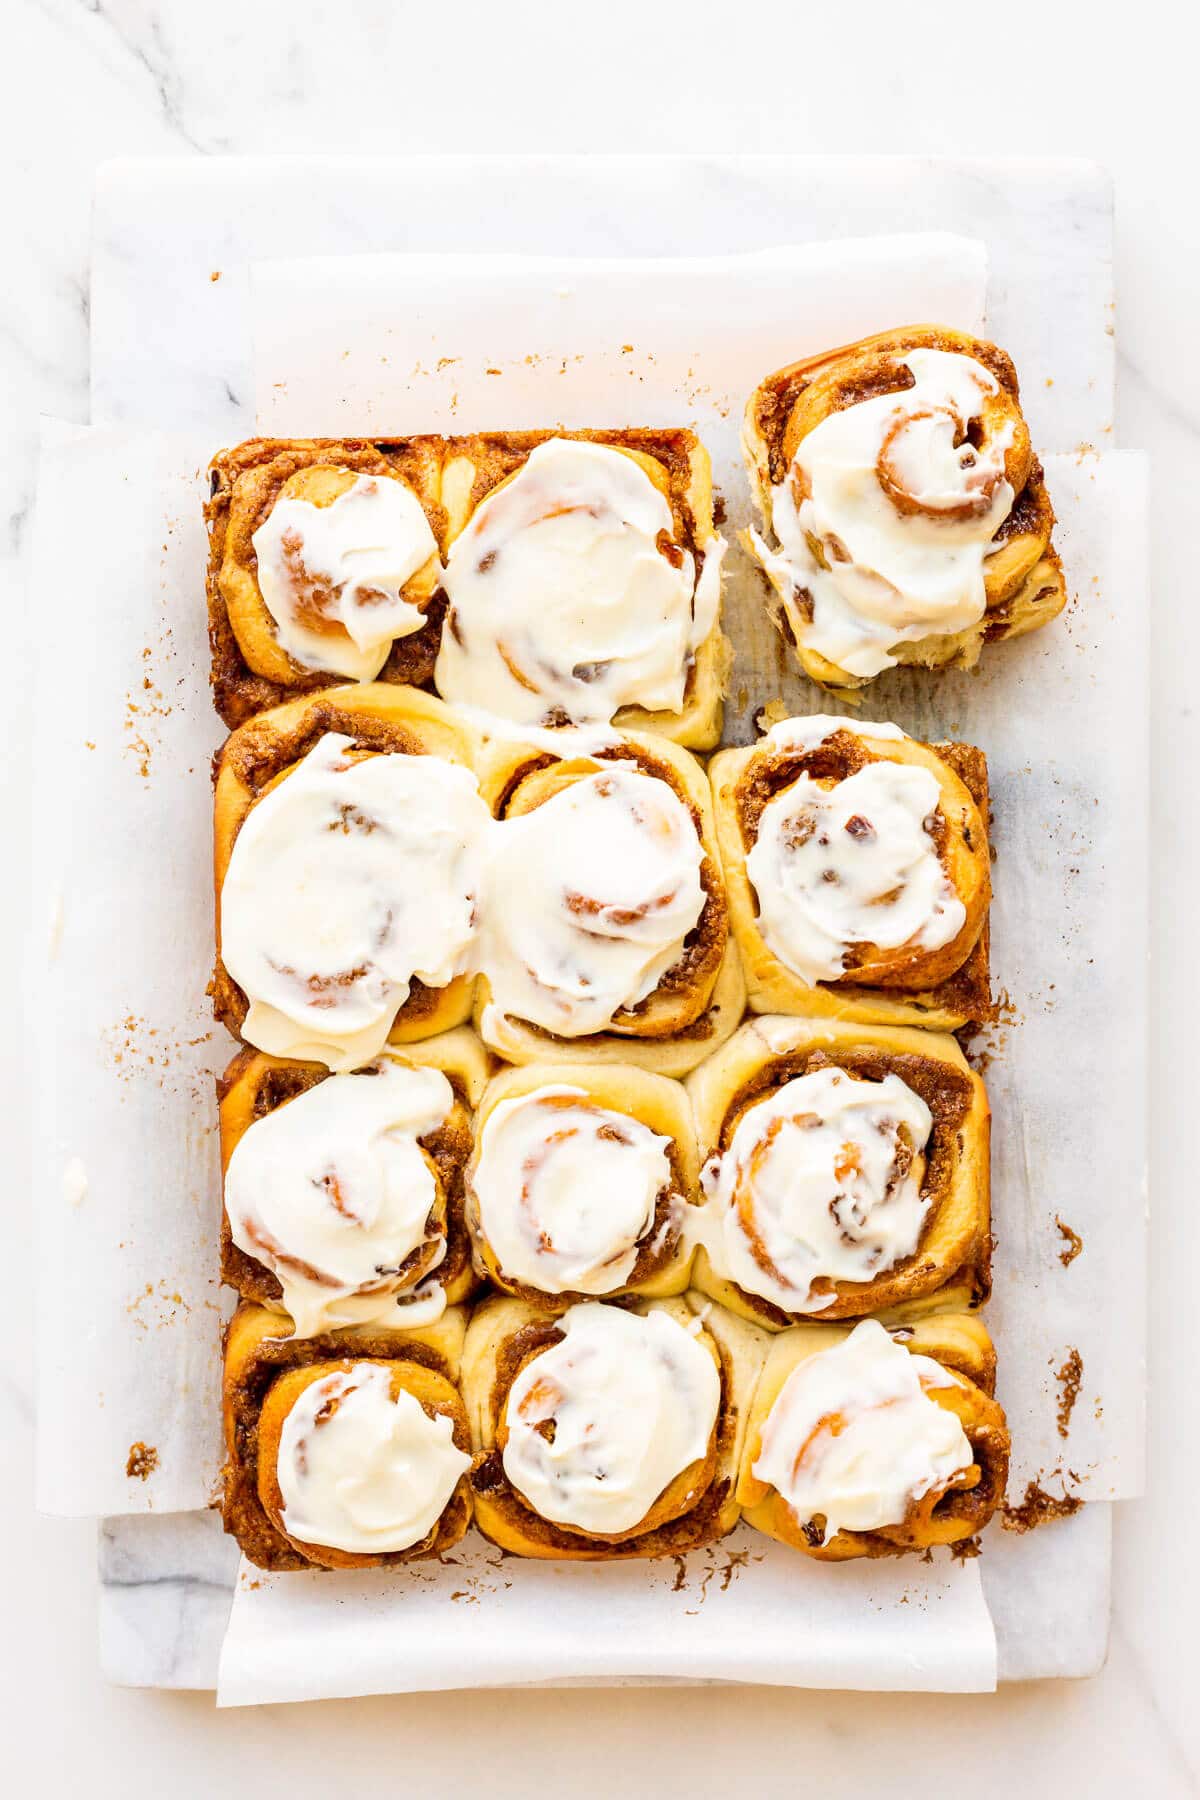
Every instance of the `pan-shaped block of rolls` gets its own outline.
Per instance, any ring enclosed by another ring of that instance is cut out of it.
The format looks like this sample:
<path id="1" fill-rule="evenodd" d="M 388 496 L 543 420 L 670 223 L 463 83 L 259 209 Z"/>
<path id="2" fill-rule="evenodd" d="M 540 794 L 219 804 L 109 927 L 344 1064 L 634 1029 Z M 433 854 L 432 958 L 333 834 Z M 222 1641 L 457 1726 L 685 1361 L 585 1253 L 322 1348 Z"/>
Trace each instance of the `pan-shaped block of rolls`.
<path id="1" fill-rule="evenodd" d="M 746 406 L 743 448 L 763 529 L 747 537 L 774 591 L 777 622 L 793 644 L 805 673 L 828 690 L 851 693 L 894 664 L 971 667 L 984 646 L 1034 630 L 1057 616 L 1066 601 L 1061 565 L 1051 542 L 1054 513 L 1020 406 L 1017 377 L 1009 356 L 992 344 L 940 326 L 915 326 L 882 334 L 786 367 L 763 379 Z"/>
<path id="2" fill-rule="evenodd" d="M 1004 1497 L 1010 1442 L 1003 1412 L 993 1397 L 995 1357 L 986 1329 L 976 1316 L 942 1313 L 890 1331 L 874 1318 L 850 1327 L 809 1323 L 788 1328 L 773 1339 L 756 1391 L 736 1494 L 746 1520 L 759 1530 L 822 1561 L 889 1556 L 963 1542 L 982 1530 Z"/>
<path id="3" fill-rule="evenodd" d="M 420 1040 L 463 1023 L 470 1014 L 481 835 L 489 822 L 472 766 L 473 740 L 468 728 L 441 701 L 411 688 L 370 682 L 304 696 L 252 719 L 232 733 L 217 758 L 215 808 L 215 868 L 219 954 L 212 988 L 215 1014 L 235 1035 L 268 1054 L 349 1071 L 370 1061 L 386 1043 Z"/>
<path id="4" fill-rule="evenodd" d="M 869 1023 L 922 1025 L 947 1031 L 987 1017 L 990 1005 L 988 908 L 990 899 L 987 765 L 982 751 L 963 743 L 922 744 L 890 725 L 819 716 L 779 720 L 751 747 L 721 750 L 708 767 L 733 931 L 741 953 L 750 1007 L 757 1012 L 832 1016 Z"/>
<path id="5" fill-rule="evenodd" d="M 695 1216 L 696 1253 L 692 1285 L 741 1315 L 775 1331 L 807 1319 L 853 1319 L 895 1308 L 969 1306 L 985 1298 L 990 1285 L 989 1111 L 984 1087 L 952 1037 L 915 1030 L 771 1016 L 749 1022 L 688 1080 L 702 1160 L 703 1205 Z"/>
<path id="6" fill-rule="evenodd" d="M 506 1061 L 620 1061 L 676 1077 L 693 1067 L 731 1032 L 742 1012 L 744 988 L 736 950 L 729 941 L 727 898 L 715 839 L 710 792 L 702 766 L 687 751 L 651 734 L 627 733 L 540 740 L 538 747 L 498 740 L 482 752 L 479 776 L 484 797 L 502 827 L 488 860 L 487 891 L 482 913 L 476 1024 L 486 1044 Z"/>
<path id="7" fill-rule="evenodd" d="M 657 1297 L 684 1291 L 692 1256 L 686 1218 L 697 1196 L 698 1164 L 690 1107 L 681 1084 L 627 1064 L 534 1064 L 502 1071 L 486 1088 L 477 1113 L 475 1149 L 466 1176 L 466 1212 L 478 1272 L 500 1290 L 535 1303 L 626 1295 Z"/>
<path id="8" fill-rule="evenodd" d="M 475 1285 L 464 1213 L 464 1173 L 471 1152 L 473 1111 L 488 1080 L 489 1058 L 473 1032 L 463 1027 L 417 1044 L 387 1048 L 362 1069 L 334 1075 L 319 1064 L 290 1062 L 244 1048 L 218 1084 L 224 1196 L 221 1278 L 245 1299 L 288 1315 L 295 1337 L 312 1336 L 348 1324 L 406 1325 L 468 1298 Z"/>
<path id="9" fill-rule="evenodd" d="M 683 1298 L 640 1300 L 625 1304 L 594 1300 L 549 1308 L 497 1295 L 475 1308 L 464 1348 L 462 1377 L 475 1453 L 472 1475 L 476 1523 L 485 1536 L 510 1553 L 544 1559 L 599 1560 L 680 1554 L 726 1535 L 738 1518 L 735 1487 L 753 1393 L 763 1361 L 764 1333 L 717 1308 L 698 1318 Z"/>
<path id="10" fill-rule="evenodd" d="M 251 1561 L 265 1570 L 386 1566 L 442 1554 L 462 1538 L 471 1520 L 469 1428 L 458 1381 L 466 1321 L 462 1308 L 448 1309 L 437 1322 L 414 1331 L 364 1324 L 302 1338 L 287 1335 L 288 1322 L 274 1311 L 243 1301 L 227 1330 L 224 1379 L 225 1466 L 223 1508 L 225 1526 Z"/>

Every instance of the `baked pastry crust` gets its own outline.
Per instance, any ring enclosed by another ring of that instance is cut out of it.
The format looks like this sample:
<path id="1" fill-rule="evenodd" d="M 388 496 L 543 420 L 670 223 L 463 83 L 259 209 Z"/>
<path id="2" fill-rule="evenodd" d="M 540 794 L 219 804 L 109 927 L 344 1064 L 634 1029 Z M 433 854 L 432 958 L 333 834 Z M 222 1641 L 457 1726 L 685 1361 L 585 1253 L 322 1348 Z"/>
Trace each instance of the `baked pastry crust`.
<path id="1" fill-rule="evenodd" d="M 226 1460 L 223 1479 L 223 1518 L 226 1531 L 236 1537 L 244 1554 L 258 1567 L 272 1571 L 393 1565 L 443 1554 L 464 1536 L 471 1519 L 470 1489 L 464 1474 L 429 1537 L 406 1550 L 378 1555 L 363 1555 L 292 1541 L 281 1528 L 273 1461 L 282 1415 L 305 1383 L 295 1376 L 311 1379 L 361 1360 L 384 1363 L 398 1382 L 418 1399 L 426 1412 L 451 1417 L 455 1446 L 469 1453 L 470 1439 L 465 1409 L 457 1386 L 467 1318 L 463 1308 L 448 1309 L 436 1323 L 413 1331 L 370 1326 L 345 1327 L 312 1338 L 296 1339 L 278 1333 L 291 1325 L 286 1316 L 245 1301 L 237 1309 L 226 1331 L 223 1396 Z M 283 1381 L 289 1384 L 271 1405 L 271 1397 Z"/>
<path id="2" fill-rule="evenodd" d="M 633 762 L 641 772 L 665 781 L 689 808 L 704 851 L 700 877 L 705 893 L 704 908 L 679 960 L 644 1001 L 616 1017 L 608 1031 L 569 1040 L 496 1010 L 486 974 L 478 979 L 474 1023 L 484 1041 L 495 1054 L 509 1062 L 614 1062 L 631 1064 L 674 1078 L 693 1068 L 734 1031 L 744 1008 L 745 991 L 737 951 L 729 937 L 727 897 L 716 842 L 711 796 L 703 768 L 689 752 L 649 733 L 625 733 L 617 740 L 597 738 L 595 751 L 578 754 L 578 737 L 564 741 L 562 756 L 546 748 L 496 739 L 480 751 L 477 764 L 483 798 L 497 818 L 512 818 L 527 812 L 607 762 Z"/>
<path id="3" fill-rule="evenodd" d="M 442 552 L 446 543 L 446 517 L 439 498 L 443 440 L 433 437 L 385 439 L 253 439 L 217 454 L 209 468 L 210 497 L 204 509 L 209 539 L 207 591 L 214 705 L 227 726 L 236 727 L 254 714 L 279 705 L 295 695 L 340 685 L 345 677 L 298 664 L 278 643 L 274 623 L 259 590 L 253 535 L 268 516 L 289 479 L 304 471 L 326 469 L 399 478 L 416 494 Z M 422 685 L 431 681 L 444 612 L 439 573 L 434 568 L 410 584 L 429 621 L 415 633 L 396 640 L 378 679 L 387 683 Z"/>
<path id="4" fill-rule="evenodd" d="M 909 378 L 898 362 L 899 355 L 918 348 L 959 353 L 983 364 L 995 377 L 1018 419 L 1018 453 L 1008 461 L 1022 473 L 1011 512 L 992 540 L 997 547 L 984 564 L 987 604 L 983 619 L 963 631 L 895 644 L 891 653 L 899 663 L 935 667 L 972 667 L 984 645 L 1023 635 L 1051 621 L 1065 608 L 1067 595 L 1060 559 L 1051 542 L 1054 515 L 1040 463 L 1028 447 L 1028 435 L 1019 411 L 1019 386 L 1012 360 L 994 344 L 940 325 L 922 324 L 881 333 L 786 366 L 765 377 L 751 395 L 744 413 L 742 443 L 754 500 L 765 531 L 772 531 L 773 489 L 785 480 L 799 441 L 823 419 L 847 406 L 908 385 Z M 810 679 L 855 705 L 855 692 L 873 678 L 850 673 L 799 640 L 785 613 L 795 596 L 777 591 L 775 619 Z"/>
<path id="5" fill-rule="evenodd" d="M 475 1150 L 465 1178 L 465 1212 L 477 1272 L 499 1290 L 536 1305 L 561 1304 L 598 1297 L 609 1299 L 624 1295 L 658 1298 L 679 1294 L 687 1288 L 692 1255 L 681 1221 L 672 1229 L 672 1202 L 666 1193 L 660 1195 L 650 1229 L 637 1246 L 637 1259 L 625 1283 L 601 1296 L 567 1290 L 553 1295 L 506 1275 L 481 1223 L 479 1203 L 472 1183 L 482 1132 L 497 1105 L 546 1087 L 575 1087 L 599 1107 L 630 1117 L 666 1139 L 674 1191 L 686 1206 L 696 1201 L 699 1171 L 694 1128 L 686 1092 L 677 1082 L 631 1065 L 573 1063 L 568 1070 L 551 1062 L 505 1069 L 491 1080 L 481 1098 L 475 1118 Z"/>
<path id="6" fill-rule="evenodd" d="M 463 1353 L 462 1388 L 469 1416 L 475 1457 L 472 1473 L 476 1525 L 485 1536 L 509 1553 L 537 1559 L 594 1561 L 677 1555 L 724 1537 L 740 1516 L 734 1489 L 752 1398 L 766 1351 L 765 1334 L 716 1307 L 705 1307 L 700 1338 L 717 1360 L 721 1376 L 721 1402 L 706 1458 L 675 1477 L 636 1530 L 618 1539 L 591 1535 L 551 1522 L 535 1512 L 505 1476 L 498 1436 L 509 1390 L 525 1363 L 563 1337 L 556 1325 L 565 1305 L 535 1305 L 500 1294 L 482 1302 L 473 1312 Z M 684 1297 L 629 1302 L 635 1312 L 666 1310 L 682 1324 L 694 1324 L 694 1308 Z"/>
<path id="7" fill-rule="evenodd" d="M 217 955 L 210 991 L 216 1018 L 239 1038 L 248 1009 L 247 997 L 226 969 L 221 957 L 221 892 L 237 835 L 254 804 L 301 760 L 325 733 L 344 733 L 365 753 L 429 754 L 472 767 L 475 739 L 466 724 L 437 698 L 413 688 L 381 683 L 343 685 L 306 695 L 250 719 L 231 734 L 215 758 L 214 861 Z M 414 978 L 408 998 L 397 1013 L 388 1041 L 397 1045 L 431 1037 L 465 1023 L 471 1013 L 474 981 L 464 974 L 437 990 Z"/>
<path id="8" fill-rule="evenodd" d="M 909 1322 L 934 1305 L 983 1303 L 990 1291 L 990 1113 L 985 1089 L 951 1036 L 911 1029 L 770 1016 L 746 1022 L 723 1048 L 687 1079 L 702 1162 L 726 1150 L 744 1113 L 798 1076 L 831 1065 L 863 1080 L 881 1081 L 889 1072 L 898 1076 L 923 1099 L 934 1117 L 920 1189 L 929 1202 L 916 1251 L 867 1282 L 821 1281 L 813 1287 L 834 1297 L 818 1316 L 823 1322 L 886 1313 Z M 792 1313 L 722 1277 L 703 1247 L 696 1250 L 692 1286 L 735 1312 L 776 1332 L 815 1315 Z"/>
<path id="9" fill-rule="evenodd" d="M 803 1360 L 846 1339 L 850 1328 L 811 1323 L 794 1326 L 773 1339 L 755 1394 L 739 1472 L 737 1494 L 745 1519 L 758 1530 L 823 1562 L 885 1557 L 961 1542 L 981 1531 L 1005 1496 L 1010 1440 L 1004 1413 L 994 1398 L 995 1354 L 988 1332 L 979 1316 L 941 1313 L 902 1327 L 891 1333 L 911 1353 L 927 1356 L 962 1378 L 965 1385 L 931 1390 L 928 1397 L 957 1415 L 976 1458 L 965 1486 L 954 1486 L 911 1503 L 903 1523 L 866 1532 L 839 1530 L 822 1546 L 820 1529 L 813 1523 L 802 1524 L 779 1492 L 752 1473 L 761 1451 L 764 1424 L 789 1375 Z"/>
<path id="10" fill-rule="evenodd" d="M 834 1017 L 854 1022 L 922 1026 L 945 1032 L 985 1019 L 991 1010 L 988 909 L 990 900 L 989 795 L 986 756 L 973 745 L 957 743 L 922 744 L 912 739 L 875 736 L 866 724 L 861 731 L 844 726 L 810 751 L 773 746 L 766 737 L 753 746 L 721 750 L 709 763 L 717 834 L 728 893 L 731 925 L 741 955 L 749 1006 L 755 1012 Z M 873 945 L 856 946 L 849 954 L 847 971 L 836 980 L 808 983 L 790 969 L 768 945 L 759 924 L 759 903 L 746 867 L 764 805 L 804 774 L 819 782 L 837 783 L 875 760 L 928 768 L 939 784 L 941 824 L 935 842 L 942 865 L 967 913 L 963 927 L 951 942 L 934 951 L 902 950 L 883 959 Z"/>
<path id="11" fill-rule="evenodd" d="M 450 1306 L 467 1300 L 477 1285 L 464 1213 L 464 1173 L 472 1147 L 472 1115 L 487 1085 L 491 1059 L 471 1030 L 461 1027 L 419 1043 L 396 1047 L 387 1054 L 408 1067 L 437 1069 L 445 1074 L 454 1092 L 454 1104 L 442 1125 L 420 1142 L 437 1170 L 444 1211 L 445 1253 L 434 1275 Z M 217 1083 L 223 1178 L 237 1144 L 253 1123 L 331 1076 L 322 1064 L 290 1061 L 245 1047 L 235 1057 Z M 286 1315 L 277 1275 L 233 1241 L 228 1213 L 221 1209 L 221 1280 L 245 1299 Z M 411 1254 L 413 1263 L 422 1255 L 423 1245 Z"/>
<path id="12" fill-rule="evenodd" d="M 711 460 L 696 434 L 683 428 L 629 428 L 621 430 L 589 431 L 548 430 L 480 433 L 446 438 L 440 491 L 446 519 L 447 546 L 460 535 L 483 500 L 522 468 L 535 447 L 552 439 L 593 443 L 624 451 L 636 458 L 663 493 L 672 510 L 677 542 L 695 558 L 697 578 L 715 533 Z M 710 750 L 720 742 L 723 725 L 723 700 L 732 662 L 732 647 L 721 629 L 720 615 L 696 652 L 687 678 L 683 709 L 677 713 L 628 706 L 619 710 L 612 723 L 617 730 L 653 732 L 691 750 Z"/>

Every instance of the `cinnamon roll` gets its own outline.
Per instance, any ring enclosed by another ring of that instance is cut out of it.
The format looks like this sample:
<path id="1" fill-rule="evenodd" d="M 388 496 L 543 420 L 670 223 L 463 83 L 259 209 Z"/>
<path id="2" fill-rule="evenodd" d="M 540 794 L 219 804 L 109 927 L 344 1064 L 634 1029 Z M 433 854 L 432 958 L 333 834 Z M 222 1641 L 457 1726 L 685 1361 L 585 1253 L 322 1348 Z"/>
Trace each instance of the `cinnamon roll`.
<path id="1" fill-rule="evenodd" d="M 224 1198 L 221 1278 L 243 1296 L 289 1316 L 294 1337 L 312 1336 L 344 1324 L 377 1323 L 403 1327 L 434 1320 L 446 1306 L 467 1299 L 475 1284 L 464 1217 L 463 1176 L 472 1141 L 471 1116 L 488 1080 L 488 1055 L 473 1034 L 463 1027 L 419 1044 L 388 1050 L 358 1072 L 332 1075 L 314 1063 L 290 1063 L 248 1049 L 239 1052 L 219 1085 Z"/>
<path id="2" fill-rule="evenodd" d="M 684 1214 L 695 1198 L 698 1172 L 693 1128 L 686 1095 L 678 1083 L 628 1065 L 537 1064 L 500 1073 L 488 1086 L 477 1112 L 475 1146 L 466 1177 L 466 1210 L 478 1272 L 504 1291 L 536 1302 L 543 1296 L 574 1299 L 632 1294 L 658 1296 L 681 1293 L 687 1285 L 690 1254 L 685 1247 Z"/>
<path id="3" fill-rule="evenodd" d="M 588 1300 L 548 1311 L 514 1298 L 496 1297 L 475 1309 L 463 1357 L 463 1387 L 476 1451 L 472 1476 L 476 1524 L 500 1548 L 528 1557 L 590 1560 L 677 1554 L 724 1535 L 737 1520 L 734 1485 L 749 1405 L 766 1345 L 762 1334 L 713 1308 L 698 1319 L 682 1298 L 640 1301 L 629 1307 Z"/>
<path id="4" fill-rule="evenodd" d="M 1046 623 L 1062 610 L 1066 597 L 1060 562 L 1050 540 L 1055 517 L 1019 404 L 1018 380 L 1008 355 L 991 344 L 942 327 L 916 326 L 879 335 L 777 371 L 759 384 L 746 407 L 743 442 L 756 503 L 774 548 L 756 531 L 747 540 L 776 592 L 780 622 L 808 676 L 829 690 L 853 691 L 895 663 L 971 667 L 985 644 L 1020 635 Z"/>
<path id="5" fill-rule="evenodd" d="M 230 736 L 217 761 L 215 848 L 219 956 L 213 989 L 216 1015 L 246 1042 L 277 1057 L 320 1062 L 338 1072 L 369 1063 L 385 1044 L 430 1036 L 464 1021 L 469 1013 L 481 858 L 490 821 L 470 765 L 473 740 L 440 701 L 405 687 L 369 684 L 302 698 L 251 720 Z"/>
<path id="6" fill-rule="evenodd" d="M 434 1325 L 413 1331 L 361 1324 L 309 1338 L 280 1337 L 278 1314 L 243 1302 L 227 1329 L 224 1374 L 224 1523 L 251 1562 L 267 1570 L 385 1566 L 442 1554 L 460 1540 L 471 1521 L 469 1429 L 457 1383 L 466 1322 L 462 1309 L 451 1309 Z"/>
<path id="7" fill-rule="evenodd" d="M 223 719 L 231 726 L 298 693 L 346 680 L 426 683 L 432 674 L 443 609 L 440 550 L 446 520 L 440 502 L 441 442 L 426 438 L 398 440 L 252 440 L 217 456 L 210 467 L 208 599 L 215 703 Z"/>
<path id="8" fill-rule="evenodd" d="M 622 728 L 656 730 L 692 748 L 712 748 L 720 739 L 729 647 L 720 630 L 720 583 L 725 541 L 714 531 L 711 468 L 706 450 L 688 430 L 492 434 L 448 441 L 442 485 L 450 540 L 444 581 L 449 603 L 434 676 L 445 699 L 525 725 L 618 723 Z"/>
<path id="9" fill-rule="evenodd" d="M 985 1327 L 975 1316 L 939 1314 L 890 1334 L 878 1320 L 863 1320 L 851 1330 L 810 1324 L 796 1326 L 774 1338 L 755 1394 L 736 1493 L 749 1524 L 821 1561 L 889 1556 L 967 1540 L 985 1526 L 1004 1496 L 1010 1440 L 1003 1411 L 993 1397 L 994 1355 Z"/>
<path id="10" fill-rule="evenodd" d="M 677 1076 L 693 1066 L 735 1027 L 745 995 L 735 952 L 728 943 L 726 895 L 714 843 L 710 797 L 702 769 L 686 751 L 650 734 L 579 734 L 542 734 L 543 749 L 498 742 L 481 755 L 481 789 L 503 826 L 493 839 L 480 915 L 477 1026 L 487 1045 L 507 1061 L 622 1061 Z"/>
<path id="11" fill-rule="evenodd" d="M 922 745 L 892 726 L 821 716 L 776 722 L 753 747 L 723 750 L 711 762 L 709 772 L 733 930 L 740 949 L 751 1009 L 951 1029 L 986 1018 L 990 1002 L 987 917 L 990 898 L 987 767 L 983 752 L 966 744 Z"/>
<path id="12" fill-rule="evenodd" d="M 742 1315 L 777 1330 L 805 1317 L 850 1318 L 948 1295 L 969 1304 L 987 1297 L 990 1270 L 989 1111 L 984 1086 L 950 1036 L 897 1028 L 765 1016 L 747 1024 L 687 1081 L 697 1129 L 703 1202 L 687 1216 L 697 1246 L 692 1285 Z"/>

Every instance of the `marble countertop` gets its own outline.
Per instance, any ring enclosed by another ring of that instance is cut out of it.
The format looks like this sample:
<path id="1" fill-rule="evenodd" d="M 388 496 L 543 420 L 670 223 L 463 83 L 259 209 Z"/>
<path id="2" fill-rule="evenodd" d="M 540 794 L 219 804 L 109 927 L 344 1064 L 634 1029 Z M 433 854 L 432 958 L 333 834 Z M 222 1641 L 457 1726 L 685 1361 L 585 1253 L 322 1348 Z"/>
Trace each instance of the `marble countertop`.
<path id="1" fill-rule="evenodd" d="M 1200 458 L 1200 366 L 1187 353 L 1200 238 L 1185 143 L 1184 59 L 1162 58 L 1154 3 L 1141 10 L 1136 40 L 1045 15 L 1029 70 L 982 16 L 938 36 L 913 8 L 904 33 L 877 0 L 823 19 L 799 8 L 760 13 L 766 33 L 745 34 L 741 14 L 697 0 L 690 13 L 616 0 L 574 35 L 568 9 L 522 0 L 503 10 L 465 1 L 449 31 L 444 13 L 363 0 L 339 10 L 121 0 L 14 0 L 8 36 L 6 235 L 10 273 L 0 303 L 0 365 L 9 402 L 2 444 L 7 526 L 0 553 L 11 606 L 21 604 L 37 413 L 87 418 L 89 202 L 95 165 L 113 155 L 329 150 L 694 150 L 1088 154 L 1106 163 L 1116 181 L 1120 441 L 1154 453 L 1154 833 L 1152 1175 L 1159 1211 L 1152 1248 L 1151 1483 L 1149 1498 L 1117 1508 L 1113 1639 L 1106 1670 L 1088 1683 L 1013 1688 L 975 1699 L 740 1690 L 500 1693 L 472 1697 L 467 1738 L 463 1695 L 361 1701 L 215 1715 L 211 1698 L 108 1689 L 96 1672 L 94 1524 L 40 1519 L 31 1513 L 30 1295 L 19 1289 L 0 1390 L 0 1455 L 11 1474 L 0 1501 L 9 1551 L 0 1671 L 10 1719 L 7 1766 L 46 1793 L 126 1791 L 132 1779 L 196 1795 L 269 1772 L 291 1795 L 321 1794 L 338 1774 L 366 1784 L 420 1767 L 419 1791 L 436 1793 L 484 1776 L 495 1794 L 527 1792 L 533 1737 L 539 1778 L 580 1794 L 608 1791 L 610 1758 L 634 1791 L 716 1793 L 738 1779 L 780 1794 L 802 1777 L 832 1796 L 918 1786 L 950 1769 L 981 1793 L 1125 1792 L 1134 1781 L 1165 1797 L 1196 1792 L 1200 1763 L 1190 1628 L 1198 1600 L 1196 1563 L 1171 1554 L 1174 1526 L 1200 1472 L 1190 1413 L 1193 1312 L 1180 1278 L 1200 1247 L 1184 1124 L 1194 1103 L 1184 1036 L 1200 995 L 1189 927 L 1200 859 L 1183 772 L 1200 749 L 1189 668 L 1200 641 L 1181 532 Z M 18 1166 L 9 1184 L 12 1268 L 26 1267 L 28 1170 Z M 9 1034 L 2 1048 L 8 1092 L 22 1105 L 28 1084 L 20 1043 Z M 28 930 L 24 890 L 13 882 L 2 899 L 10 934 Z M 25 735 L 25 690 L 19 670 L 9 714 L 14 743 Z"/>

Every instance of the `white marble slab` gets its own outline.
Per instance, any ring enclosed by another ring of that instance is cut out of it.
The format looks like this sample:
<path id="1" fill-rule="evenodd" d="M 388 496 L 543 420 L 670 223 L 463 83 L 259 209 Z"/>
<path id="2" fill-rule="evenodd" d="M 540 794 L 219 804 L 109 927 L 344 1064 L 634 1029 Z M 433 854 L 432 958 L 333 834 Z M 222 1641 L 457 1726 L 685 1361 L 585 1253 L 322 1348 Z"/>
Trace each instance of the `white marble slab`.
<path id="1" fill-rule="evenodd" d="M 497 250 L 598 255 L 716 253 L 792 241 L 907 229 L 943 229 L 984 237 L 992 259 L 990 330 L 1017 358 L 1035 441 L 1060 448 L 1112 442 L 1111 200 L 1107 180 L 1091 165 L 1076 161 L 952 162 L 921 158 L 771 158 L 496 158 L 404 162 L 299 158 L 111 164 L 100 173 L 94 217 L 91 321 L 93 422 L 205 429 L 233 441 L 252 425 L 252 346 L 246 326 L 249 262 L 265 257 L 386 250 Z M 102 1643 L 109 1676 L 137 1685 L 211 1685 L 233 1568 L 211 1515 L 107 1521 L 102 1538 Z M 1102 1660 L 1107 1610 L 1110 1508 L 1098 1506 L 1038 1534 L 1036 1563 L 1054 1577 L 1021 1573 L 1044 1607 L 1041 1641 L 1069 1645 L 1068 1672 L 1089 1674 Z M 1015 1539 L 984 1573 L 996 1622 L 1002 1680 L 1039 1674 L 1038 1640 L 1007 1631 L 1002 1566 L 1036 1540 Z"/>

